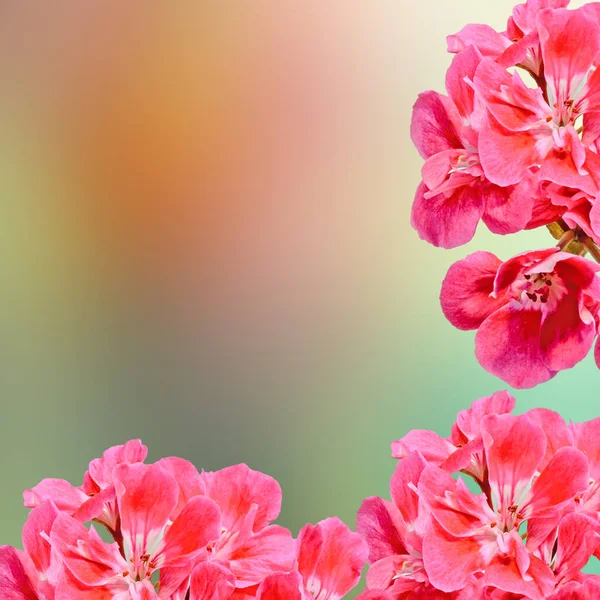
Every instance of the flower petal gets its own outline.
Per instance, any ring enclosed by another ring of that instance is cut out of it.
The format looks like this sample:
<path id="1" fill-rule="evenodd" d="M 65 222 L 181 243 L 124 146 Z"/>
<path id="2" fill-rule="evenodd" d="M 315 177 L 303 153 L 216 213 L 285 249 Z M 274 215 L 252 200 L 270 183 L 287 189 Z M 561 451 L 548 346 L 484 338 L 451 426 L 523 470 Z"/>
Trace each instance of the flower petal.
<path id="1" fill-rule="evenodd" d="M 326 589 L 326 595 L 322 597 L 331 600 L 339 600 L 358 584 L 362 569 L 367 560 L 368 550 L 367 544 L 358 533 L 353 533 L 337 516 L 323 520 L 316 525 L 306 525 L 300 532 L 298 538 L 298 547 L 297 568 L 303 578 L 304 586 L 308 593 L 315 597 L 321 597 L 322 591 Z"/>
<path id="2" fill-rule="evenodd" d="M 484 201 L 479 191 L 479 186 L 474 184 L 458 187 L 448 196 L 442 193 L 427 198 L 428 188 L 422 182 L 417 189 L 411 212 L 411 224 L 418 234 L 420 238 L 438 247 L 453 248 L 464 244 L 471 240 L 474 235 L 479 221 L 484 212 Z"/>
<path id="3" fill-rule="evenodd" d="M 525 310 L 511 303 L 497 310 L 482 323 L 475 337 L 475 355 L 480 364 L 489 372 L 499 377 L 514 388 L 526 388 L 535 386 L 554 377 L 556 372 L 549 369 L 541 358 L 540 345 L 541 312 L 534 310 Z"/>
<path id="4" fill-rule="evenodd" d="M 498 298 L 491 297 L 494 286 L 494 282 L 498 269 L 502 263 L 496 256 L 488 252 L 478 251 L 455 263 L 451 266 L 442 284 L 440 299 L 443 313 L 452 325 L 462 330 L 477 329 L 488 317 L 506 303 L 502 293 Z"/>

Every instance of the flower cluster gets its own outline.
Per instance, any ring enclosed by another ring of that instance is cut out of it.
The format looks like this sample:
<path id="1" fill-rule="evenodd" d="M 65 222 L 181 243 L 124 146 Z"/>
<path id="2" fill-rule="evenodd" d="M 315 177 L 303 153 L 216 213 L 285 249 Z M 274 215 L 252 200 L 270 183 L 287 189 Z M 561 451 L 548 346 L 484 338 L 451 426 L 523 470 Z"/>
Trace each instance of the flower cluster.
<path id="1" fill-rule="evenodd" d="M 282 497 L 277 481 L 242 464 L 216 471 L 199 473 L 191 463 L 179 458 L 165 458 L 153 464 L 144 464 L 147 450 L 138 439 L 113 448 L 91 462 L 79 488 L 63 480 L 46 479 L 24 494 L 25 505 L 32 508 L 23 529 L 23 551 L 0 545 L 0 597 L 4 600 L 152 600 L 247 600 L 254 598 L 261 600 L 339 600 L 358 583 L 368 550 L 364 541 L 337 518 L 326 519 L 314 526 L 306 524 L 295 541 L 288 530 L 272 523 L 279 515 Z"/>
<path id="2" fill-rule="evenodd" d="M 454 248 L 471 240 L 481 219 L 492 233 L 507 234 L 547 225 L 558 242 L 557 248 L 526 252 L 504 262 L 489 253 L 477 252 L 452 267 L 442 289 L 442 304 L 447 318 L 460 329 L 477 329 L 476 356 L 484 368 L 516 387 L 531 387 L 578 363 L 589 351 L 599 330 L 600 314 L 600 289 L 595 273 L 599 268 L 583 255 L 600 260 L 600 77 L 600 3 L 591 3 L 574 10 L 566 8 L 570 0 L 530 0 L 515 7 L 502 34 L 485 25 L 469 25 L 448 38 L 448 50 L 455 54 L 446 76 L 447 96 L 430 90 L 420 94 L 412 112 L 411 137 L 425 163 L 412 210 L 412 223 L 421 238 L 439 247 Z M 600 364 L 600 349 L 595 352 Z"/>
<path id="3" fill-rule="evenodd" d="M 592 555 L 600 556 L 600 419 L 567 425 L 557 412 L 538 408 L 519 416 L 511 415 L 515 401 L 506 391 L 475 401 L 470 409 L 461 411 L 447 439 L 427 430 L 414 430 L 392 444 L 392 453 L 399 461 L 390 482 L 391 502 L 377 497 L 367 498 L 358 512 L 357 529 L 368 542 L 370 566 L 364 600 L 470 600 L 474 599 L 505 600 L 597 600 L 600 596 L 600 576 L 582 574 L 582 570 Z M 472 485 L 450 476 L 457 471 L 467 476 Z"/>

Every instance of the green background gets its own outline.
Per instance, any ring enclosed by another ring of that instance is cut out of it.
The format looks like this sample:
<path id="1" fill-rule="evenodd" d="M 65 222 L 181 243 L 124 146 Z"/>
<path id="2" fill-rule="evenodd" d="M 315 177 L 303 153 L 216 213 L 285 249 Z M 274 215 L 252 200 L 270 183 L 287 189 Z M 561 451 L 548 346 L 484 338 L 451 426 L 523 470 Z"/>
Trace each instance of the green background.
<path id="1" fill-rule="evenodd" d="M 430 428 L 447 435 L 455 414 L 476 399 L 507 386 L 481 369 L 473 356 L 473 334 L 457 331 L 443 319 L 438 298 L 442 278 L 452 262 L 480 248 L 504 257 L 554 244 L 546 230 L 495 238 L 483 226 L 468 246 L 447 252 L 420 241 L 409 225 L 410 206 L 422 164 L 407 135 L 412 103 L 426 88 L 441 91 L 448 62 L 444 37 L 472 21 L 503 28 L 511 2 L 363 2 L 274 2 L 242 3 L 133 3 L 125 10 L 115 2 L 91 3 L 85 10 L 67 1 L 51 12 L 28 2 L 4 3 L 0 41 L 0 424 L 0 543 L 18 545 L 25 515 L 20 494 L 44 477 L 63 477 L 79 485 L 88 462 L 110 446 L 138 436 L 150 447 L 150 460 L 177 454 L 210 471 L 242 461 L 277 478 L 285 494 L 280 522 L 296 533 L 303 524 L 337 514 L 352 526 L 363 497 L 386 494 L 393 464 L 388 444 L 413 428 Z M 559 411 L 566 419 L 583 420 L 598 416 L 599 374 L 591 358 L 536 389 L 516 392 L 518 413 L 541 405 Z"/>

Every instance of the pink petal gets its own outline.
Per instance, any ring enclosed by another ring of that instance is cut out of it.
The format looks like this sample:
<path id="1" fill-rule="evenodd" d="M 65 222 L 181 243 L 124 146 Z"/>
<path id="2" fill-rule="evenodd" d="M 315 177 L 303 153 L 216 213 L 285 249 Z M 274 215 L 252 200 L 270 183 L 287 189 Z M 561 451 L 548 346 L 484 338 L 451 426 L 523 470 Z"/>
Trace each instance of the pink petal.
<path id="1" fill-rule="evenodd" d="M 103 453 L 103 457 L 92 460 L 90 464 L 88 473 L 90 477 L 100 489 L 107 487 L 112 483 L 112 472 L 114 467 L 120 464 L 131 464 L 143 462 L 147 455 L 147 447 L 143 445 L 139 439 L 127 441 L 124 445 L 115 446 L 108 449 Z"/>
<path id="2" fill-rule="evenodd" d="M 557 574 L 559 584 L 574 579 L 579 575 L 579 571 L 586 565 L 600 543 L 600 526 L 596 520 L 579 513 L 573 513 L 564 517 L 561 521 L 559 527 L 556 555 L 554 563 L 554 570 Z"/>
<path id="3" fill-rule="evenodd" d="M 577 10 L 558 9 L 541 11 L 537 18 L 538 28 L 544 64 L 545 76 L 548 86 L 550 97 L 555 101 L 563 102 L 573 97 L 577 89 L 585 79 L 595 60 L 600 50 L 600 28 L 583 11 Z"/>
<path id="4" fill-rule="evenodd" d="M 383 590 L 366 590 L 357 596 L 356 600 L 394 600 L 392 596 L 387 592 Z"/>
<path id="5" fill-rule="evenodd" d="M 455 449 L 451 443 L 441 437 L 435 432 L 428 430 L 416 430 L 411 431 L 401 439 L 393 442 L 391 445 L 393 458 L 403 458 L 414 452 L 420 452 L 426 461 L 440 464 L 447 459 Z"/>
<path id="6" fill-rule="evenodd" d="M 560 302 L 555 311 L 546 315 L 541 327 L 540 346 L 542 359 L 549 370 L 558 371 L 571 368 L 583 359 L 587 355 L 593 344 L 596 333 L 596 326 L 594 322 L 588 323 L 583 322 L 580 315 L 580 299 L 575 292 L 571 291 L 561 298 Z"/>
<path id="7" fill-rule="evenodd" d="M 408 552 L 401 532 L 406 529 L 399 510 L 395 505 L 390 502 L 377 497 L 372 497 L 364 500 L 357 514 L 356 530 L 367 542 L 369 549 L 368 562 L 374 563 L 390 555 L 406 554 Z"/>
<path id="8" fill-rule="evenodd" d="M 130 586 L 129 593 L 131 600 L 159 600 L 159 596 L 154 588 L 152 584 L 149 580 L 145 580 L 136 582 Z"/>
<path id="9" fill-rule="evenodd" d="M 210 542 L 219 539 L 221 532 L 220 512 L 218 506 L 215 502 L 204 496 L 196 496 L 189 500 L 179 515 L 167 530 L 160 551 L 154 555 L 158 566 L 166 565 L 178 559 L 198 552 Z"/>
<path id="10" fill-rule="evenodd" d="M 493 117 L 489 115 L 483 118 L 479 139 L 479 154 L 482 166 L 486 176 L 492 183 L 504 187 L 516 184 L 529 175 L 529 168 L 542 162 L 552 146 L 553 141 L 549 131 L 545 134 L 540 133 L 535 135 L 527 131 L 511 131 L 501 126 Z"/>
<path id="11" fill-rule="evenodd" d="M 478 49 L 474 46 L 470 46 L 454 57 L 446 75 L 446 87 L 449 96 L 456 107 L 460 115 L 465 119 L 470 119 L 475 109 L 475 92 L 472 83 L 477 67 L 482 59 L 482 55 Z M 470 85 L 465 79 L 471 82 Z"/>
<path id="12" fill-rule="evenodd" d="M 0 546 L 0 597 L 4 600 L 39 600 L 27 575 L 15 549 L 9 546 Z"/>
<path id="13" fill-rule="evenodd" d="M 366 579 L 367 587 L 374 589 L 388 590 L 396 596 L 399 592 L 403 592 L 409 590 L 413 591 L 420 586 L 420 583 L 411 577 L 407 577 L 397 578 L 398 573 L 402 572 L 404 564 L 413 560 L 413 557 L 409 555 L 393 555 L 382 559 L 373 564 L 368 571 Z"/>
<path id="14" fill-rule="evenodd" d="M 511 505 L 516 504 L 530 484 L 539 465 L 545 455 L 546 445 L 546 437 L 543 431 L 536 425 L 530 422 L 526 415 L 519 416 L 507 415 L 490 415 L 483 420 L 482 433 L 487 460 L 493 505 L 497 511 L 501 508 L 506 511 Z"/>
<path id="15" fill-rule="evenodd" d="M 527 33 L 536 28 L 536 17 L 538 13 L 544 9 L 551 9 L 564 8 L 569 4 L 570 0 L 527 0 L 525 3 L 517 5 L 513 10 L 512 15 L 515 22 L 522 31 Z"/>
<path id="16" fill-rule="evenodd" d="M 498 555 L 493 558 L 486 570 L 485 577 L 485 583 L 494 586 L 499 589 L 529 598 L 533 600 L 545 600 L 546 596 L 553 588 L 554 578 L 552 572 L 545 563 L 535 556 L 528 554 L 519 537 L 516 535 L 512 538 L 513 548 L 510 554 L 504 556 Z M 529 565 L 525 577 L 519 564 L 519 557 L 520 553 L 525 553 Z"/>
<path id="17" fill-rule="evenodd" d="M 453 326 L 463 330 L 476 329 L 482 324 L 484 320 L 501 307 L 506 301 L 502 295 L 497 298 L 490 297 L 493 291 L 494 282 L 498 269 L 502 263 L 496 256 L 488 252 L 478 251 L 455 263 L 451 266 L 442 284 L 440 299 L 443 313 Z"/>
<path id="18" fill-rule="evenodd" d="M 241 536 L 236 539 L 229 548 L 229 553 L 222 556 L 229 560 L 230 569 L 236 577 L 238 587 L 247 587 L 257 584 L 269 575 L 278 572 L 291 570 L 296 555 L 295 544 L 290 532 L 283 527 L 272 525 L 245 539 Z"/>
<path id="19" fill-rule="evenodd" d="M 533 310 L 525 310 L 518 306 L 510 304 L 496 311 L 482 323 L 475 337 L 475 355 L 480 364 L 489 372 L 499 377 L 514 388 L 529 388 L 550 379 L 557 373 L 546 366 L 540 355 L 540 342 L 541 312 Z"/>
<path id="20" fill-rule="evenodd" d="M 545 195 L 540 195 L 535 198 L 532 213 L 532 217 L 525 229 L 534 229 L 548 224 L 558 220 L 563 215 L 565 208 L 561 206 L 557 206 Z"/>
<path id="21" fill-rule="evenodd" d="M 583 166 L 586 160 L 586 151 L 573 128 L 570 124 L 562 130 L 571 132 L 570 136 L 566 133 L 562 134 L 566 140 L 564 148 L 555 147 L 546 154 L 539 173 L 540 178 L 560 185 L 580 190 L 587 193 L 594 193 L 597 189 L 597 184 L 587 173 Z"/>
<path id="22" fill-rule="evenodd" d="M 411 212 L 411 224 L 418 234 L 420 238 L 438 247 L 453 248 L 466 243 L 474 236 L 477 225 L 484 211 L 484 202 L 477 185 L 464 186 L 456 189 L 448 197 L 443 193 L 427 198 L 425 196 L 428 190 L 425 184 L 421 183 L 417 190 Z"/>
<path id="23" fill-rule="evenodd" d="M 457 482 L 446 472 L 430 464 L 423 470 L 418 487 L 420 497 L 430 510 L 437 524 L 451 535 L 459 537 L 468 537 L 484 529 L 489 529 L 491 539 L 495 538 L 492 532 L 488 525 L 495 520 L 495 516 L 487 504 L 487 498 L 482 494 L 477 495 L 468 491 L 463 482 Z"/>
<path id="24" fill-rule="evenodd" d="M 415 490 L 422 472 L 427 463 L 423 457 L 418 453 L 414 453 L 399 461 L 390 482 L 390 491 L 392 500 L 398 508 L 406 524 L 412 528 L 419 515 L 419 499 Z M 415 489 L 411 489 L 408 484 L 412 484 Z"/>
<path id="25" fill-rule="evenodd" d="M 315 597 L 321 597 L 323 590 L 327 590 L 324 599 L 338 600 L 356 586 L 360 579 L 362 569 L 367 560 L 368 548 L 366 543 L 358 533 L 353 533 L 338 517 L 322 520 L 315 526 L 308 524 L 300 532 L 298 538 L 298 570 L 302 576 L 306 590 Z"/>
<path id="26" fill-rule="evenodd" d="M 170 519 L 175 520 L 189 500 L 195 496 L 205 494 L 206 487 L 203 479 L 194 465 L 188 461 L 177 457 L 169 457 L 157 461 L 160 466 L 173 476 L 179 487 L 178 504 Z"/>
<path id="27" fill-rule="evenodd" d="M 191 579 L 189 600 L 228 600 L 231 596 L 235 588 L 235 578 L 229 570 L 221 566 L 214 563 L 205 562 L 199 564 L 193 571 Z"/>
<path id="28" fill-rule="evenodd" d="M 523 230 L 532 217 L 534 202 L 536 197 L 538 184 L 537 179 L 532 177 L 525 177 L 518 185 L 502 188 L 488 182 L 480 186 L 480 191 L 484 199 L 485 207 L 482 219 L 488 228 L 494 233 L 503 235 Z"/>
<path id="29" fill-rule="evenodd" d="M 512 77 L 506 69 L 491 59 L 484 59 L 478 66 L 474 81 L 476 90 L 492 115 L 502 127 L 514 133 L 526 131 L 533 127 L 539 127 L 540 121 L 544 122 L 545 118 L 551 114 L 551 109 L 543 99 L 542 92 L 539 88 L 533 89 L 527 87 L 516 73 Z"/>
<path id="30" fill-rule="evenodd" d="M 582 142 L 584 146 L 588 147 L 596 141 L 600 136 L 600 112 L 590 112 L 583 115 L 583 129 Z M 593 76 L 595 82 L 600 86 L 600 72 L 596 70 Z"/>
<path id="31" fill-rule="evenodd" d="M 453 537 L 447 532 L 433 519 L 425 535 L 423 547 L 423 558 L 425 567 L 429 580 L 434 587 L 445 592 L 452 592 L 464 588 L 473 574 L 482 570 L 487 566 L 488 560 L 485 555 L 485 550 L 474 538 L 468 537 L 461 538 Z"/>
<path id="32" fill-rule="evenodd" d="M 554 259 L 559 253 L 558 248 L 555 247 L 547 249 L 534 251 L 530 251 L 519 254 L 506 261 L 498 268 L 498 272 L 494 284 L 494 293 L 498 295 L 506 291 L 509 287 L 517 278 L 525 273 L 529 273 L 531 269 L 535 268 L 543 261 L 550 259 Z M 554 265 L 551 266 L 550 271 L 554 270 Z M 559 259 L 564 256 L 564 254 L 560 254 Z"/>
<path id="33" fill-rule="evenodd" d="M 564 447 L 559 449 L 539 476 L 533 483 L 530 500 L 527 509 L 523 509 L 525 513 L 537 515 L 550 508 L 556 507 L 565 502 L 574 498 L 577 494 L 586 490 L 588 486 L 589 476 L 588 461 L 583 453 L 571 447 Z"/>
<path id="34" fill-rule="evenodd" d="M 539 76 L 541 58 L 538 58 L 539 52 L 539 35 L 536 31 L 526 35 L 515 42 L 504 51 L 497 60 L 497 63 L 507 68 L 517 65 L 525 66 L 533 73 Z M 535 54 L 531 52 L 534 48 Z"/>
<path id="35" fill-rule="evenodd" d="M 456 34 L 447 37 L 448 52 L 457 53 L 462 51 L 470 46 L 475 46 L 483 56 L 497 57 L 510 45 L 510 41 L 491 27 L 487 25 L 473 24 L 469 24 L 462 29 Z"/>
<path id="36" fill-rule="evenodd" d="M 95 519 L 104 523 L 109 527 L 114 530 L 117 525 L 116 500 L 116 493 L 113 483 L 107 487 L 99 491 L 89 498 L 74 512 L 72 516 L 81 522 L 91 521 Z"/>
<path id="37" fill-rule="evenodd" d="M 152 545 L 159 539 L 177 504 L 178 492 L 178 487 L 174 479 L 157 464 L 147 465 L 140 463 L 134 464 L 120 464 L 114 468 L 113 475 L 121 520 L 121 530 L 123 534 L 126 557 L 139 556 L 147 553 Z"/>
<path id="38" fill-rule="evenodd" d="M 266 578 L 259 587 L 256 597 L 257 600 L 302 600 L 302 595 L 300 591 L 301 579 L 300 574 L 294 571 L 286 574 L 282 573 L 272 575 Z"/>
<path id="39" fill-rule="evenodd" d="M 67 481 L 60 479 L 44 479 L 36 486 L 30 490 L 25 491 L 23 494 L 25 506 L 31 508 L 38 506 L 43 502 L 49 500 L 53 502 L 59 510 L 71 513 L 75 512 L 84 502 L 88 500 L 88 496 L 79 489 L 75 487 Z"/>
<path id="40" fill-rule="evenodd" d="M 89 587 L 101 587 L 114 580 L 116 574 L 129 570 L 129 565 L 122 557 L 117 543 L 108 544 L 103 541 L 93 529 L 88 530 L 76 520 L 62 512 L 56 517 L 50 536 L 52 546 L 63 559 L 68 569 L 79 582 Z"/>
<path id="41" fill-rule="evenodd" d="M 491 396 L 483 397 L 473 402 L 470 408 L 460 411 L 457 416 L 456 423 L 460 431 L 468 440 L 472 440 L 480 436 L 483 419 L 488 415 L 498 415 L 511 413 L 515 406 L 515 398 L 506 391 L 500 391 L 495 393 Z"/>
<path id="42" fill-rule="evenodd" d="M 527 416 L 530 422 L 540 427 L 545 433 L 547 442 L 545 456 L 538 468 L 540 471 L 546 468 L 548 463 L 560 448 L 567 446 L 573 446 L 574 440 L 573 435 L 571 431 L 560 414 L 548 409 L 542 408 L 538 408 L 527 411 Z"/>
<path id="43" fill-rule="evenodd" d="M 570 582 L 565 585 L 558 588 L 556 592 L 548 597 L 548 600 L 597 600 L 600 596 L 600 581 L 595 581 L 587 579 L 583 584 L 576 582 Z"/>
<path id="44" fill-rule="evenodd" d="M 460 123 L 460 117 L 448 98 L 433 91 L 428 91 L 420 94 L 413 108 L 410 133 L 414 144 L 422 158 L 426 159 L 440 152 L 448 150 L 462 148 L 463 144 L 455 127 L 455 123 Z"/>
<path id="45" fill-rule="evenodd" d="M 584 422 L 571 424 L 571 430 L 573 434 L 575 447 L 586 455 L 588 459 L 590 471 L 590 476 L 595 480 L 600 480 L 600 445 L 597 440 L 600 440 L 600 417 Z"/>
<path id="46" fill-rule="evenodd" d="M 251 470 L 246 464 L 240 464 L 214 472 L 207 472 L 203 474 L 207 495 L 214 500 L 220 507 L 223 526 L 229 531 L 238 529 L 253 504 L 258 505 L 253 528 L 255 532 L 261 530 L 278 517 L 280 512 L 282 495 L 280 486 L 274 478 L 259 472 Z"/>

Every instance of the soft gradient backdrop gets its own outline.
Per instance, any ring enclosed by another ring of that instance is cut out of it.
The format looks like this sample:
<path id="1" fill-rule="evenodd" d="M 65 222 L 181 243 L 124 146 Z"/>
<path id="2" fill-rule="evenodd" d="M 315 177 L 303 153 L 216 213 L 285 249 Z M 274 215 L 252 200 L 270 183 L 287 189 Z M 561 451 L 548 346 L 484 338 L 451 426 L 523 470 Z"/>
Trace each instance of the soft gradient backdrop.
<path id="1" fill-rule="evenodd" d="M 473 334 L 456 331 L 444 319 L 438 304 L 439 285 L 450 263 L 476 249 L 489 249 L 502 257 L 554 243 L 544 230 L 500 239 L 481 228 L 471 245 L 449 252 L 426 245 L 409 227 L 409 212 L 421 165 L 408 133 L 412 105 L 421 90 L 442 90 L 446 66 L 445 37 L 469 22 L 485 22 L 502 30 L 512 7 L 511 1 L 303 0 L 141 2 L 17 0 L 0 7 L 0 390 L 3 411 L 0 421 L 0 543 L 19 544 L 23 519 L 21 492 L 49 475 L 79 483 L 88 461 L 110 446 L 138 436 L 150 447 L 150 459 L 178 454 L 211 471 L 241 460 L 276 477 L 285 491 L 281 523 L 296 531 L 306 522 L 337 514 L 351 524 L 364 496 L 385 495 L 393 465 L 388 443 L 416 427 L 448 432 L 455 413 L 476 399 L 506 386 L 480 369 L 473 355 Z M 577 421 L 598 416 L 600 375 L 591 358 L 539 388 L 517 393 L 519 411 L 546 405 Z"/>

